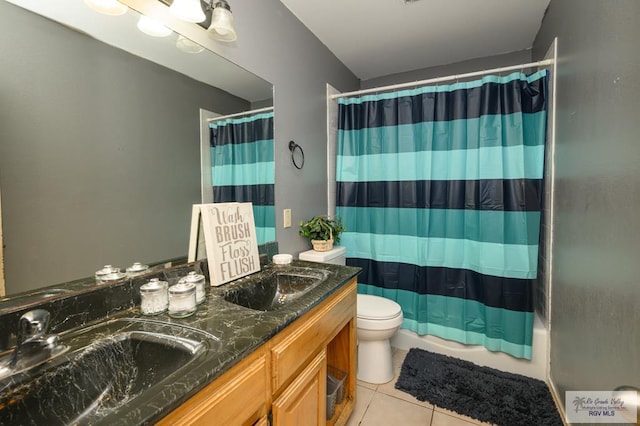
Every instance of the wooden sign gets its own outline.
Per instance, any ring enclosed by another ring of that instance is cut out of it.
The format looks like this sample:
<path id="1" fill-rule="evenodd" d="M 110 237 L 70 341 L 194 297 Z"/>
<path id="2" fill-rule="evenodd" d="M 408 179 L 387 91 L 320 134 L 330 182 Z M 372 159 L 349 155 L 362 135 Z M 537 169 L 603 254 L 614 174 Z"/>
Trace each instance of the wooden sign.
<path id="1" fill-rule="evenodd" d="M 259 258 L 252 203 L 213 203 L 209 204 L 198 204 L 193 206 L 190 242 L 188 260 L 191 262 L 206 256 L 209 268 L 211 286 L 217 286 L 235 280 L 260 270 Z M 201 239 L 204 239 L 204 254 L 202 248 Z"/>

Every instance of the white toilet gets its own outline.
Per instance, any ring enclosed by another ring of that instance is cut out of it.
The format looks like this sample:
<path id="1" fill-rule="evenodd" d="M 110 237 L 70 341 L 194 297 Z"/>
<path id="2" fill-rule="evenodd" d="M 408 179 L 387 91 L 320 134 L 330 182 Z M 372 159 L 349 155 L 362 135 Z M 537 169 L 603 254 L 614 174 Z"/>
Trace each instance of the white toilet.
<path id="1" fill-rule="evenodd" d="M 402 324 L 403 316 L 400 305 L 394 301 L 378 296 L 357 294 L 357 327 L 358 349 L 358 362 L 357 379 L 374 384 L 381 384 L 391 381 L 394 376 L 391 347 L 389 340 Z M 346 249 L 342 246 L 337 246 L 326 252 L 319 252 L 311 250 L 300 253 L 299 260 L 346 265 Z"/>
<path id="2" fill-rule="evenodd" d="M 300 260 L 324 263 L 327 263 L 341 265 L 346 265 L 346 247 L 342 246 L 335 246 L 332 250 L 321 252 L 310 250 L 303 252 L 298 255 Z"/>
<path id="3" fill-rule="evenodd" d="M 358 349 L 358 361 L 357 378 L 368 383 L 379 384 L 386 383 L 393 379 L 394 375 L 391 346 L 389 340 L 400 327 L 403 321 L 403 315 L 400 305 L 394 301 L 378 296 L 357 294 L 357 327 Z"/>

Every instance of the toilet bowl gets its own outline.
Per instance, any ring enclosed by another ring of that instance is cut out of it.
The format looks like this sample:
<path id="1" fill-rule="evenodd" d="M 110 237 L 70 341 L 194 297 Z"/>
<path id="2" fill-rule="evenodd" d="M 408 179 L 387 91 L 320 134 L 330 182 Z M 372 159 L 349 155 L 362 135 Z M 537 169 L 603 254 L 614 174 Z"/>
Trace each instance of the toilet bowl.
<path id="1" fill-rule="evenodd" d="M 394 301 L 378 296 L 357 294 L 357 322 L 358 356 L 357 378 L 368 383 L 379 384 L 389 382 L 394 376 L 391 345 L 389 340 L 400 327 L 404 318 L 400 305 Z"/>

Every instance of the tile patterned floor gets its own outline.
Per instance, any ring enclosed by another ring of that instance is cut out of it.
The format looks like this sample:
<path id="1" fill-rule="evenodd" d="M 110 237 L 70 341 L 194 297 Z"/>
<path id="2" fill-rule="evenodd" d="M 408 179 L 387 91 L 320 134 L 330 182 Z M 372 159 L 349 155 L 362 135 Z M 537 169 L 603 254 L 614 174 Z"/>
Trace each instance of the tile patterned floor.
<path id="1" fill-rule="evenodd" d="M 458 426 L 487 425 L 479 421 L 444 409 L 435 407 L 428 403 L 420 401 L 411 395 L 394 388 L 402 363 L 408 351 L 394 348 L 393 358 L 395 374 L 394 379 L 386 384 L 378 385 L 358 381 L 356 406 L 346 426 L 386 426 L 390 425 L 417 426 Z"/>

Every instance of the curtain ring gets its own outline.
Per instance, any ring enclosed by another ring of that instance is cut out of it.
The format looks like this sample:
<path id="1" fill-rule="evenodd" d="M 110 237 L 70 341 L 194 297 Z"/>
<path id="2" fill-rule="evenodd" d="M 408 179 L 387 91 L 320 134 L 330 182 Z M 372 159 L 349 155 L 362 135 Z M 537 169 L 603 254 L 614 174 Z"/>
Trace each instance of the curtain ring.
<path id="1" fill-rule="evenodd" d="M 291 152 L 291 156 L 292 162 L 297 169 L 302 169 L 304 165 L 304 161 L 305 159 L 303 150 L 300 145 L 296 144 L 292 139 L 289 143 L 289 149 Z M 296 149 L 299 149 L 301 157 L 301 161 L 299 166 L 296 161 L 295 154 Z"/>

